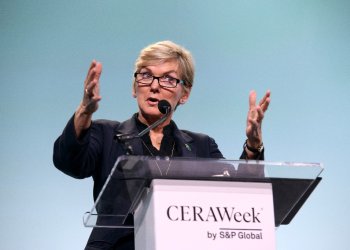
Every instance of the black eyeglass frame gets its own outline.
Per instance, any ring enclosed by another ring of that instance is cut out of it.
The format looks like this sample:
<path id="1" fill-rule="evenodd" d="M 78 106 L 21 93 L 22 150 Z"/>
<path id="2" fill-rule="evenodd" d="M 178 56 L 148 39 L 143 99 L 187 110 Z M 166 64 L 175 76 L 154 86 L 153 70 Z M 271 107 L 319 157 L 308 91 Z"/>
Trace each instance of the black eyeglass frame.
<path id="1" fill-rule="evenodd" d="M 156 78 L 157 79 L 160 86 L 166 88 L 176 88 L 178 84 L 182 84 L 183 85 L 185 84 L 184 80 L 182 80 L 172 77 L 172 78 L 177 81 L 176 82 L 175 86 L 169 86 L 163 85 L 161 80 L 160 79 L 164 77 L 164 75 L 159 77 L 157 77 L 153 75 L 152 74 L 152 78 L 153 78 L 151 82 L 147 84 L 141 82 L 137 80 L 137 75 L 140 74 L 145 74 L 140 72 L 135 72 L 134 75 L 135 80 L 138 84 L 142 84 L 144 86 L 150 86 L 153 82 Z"/>

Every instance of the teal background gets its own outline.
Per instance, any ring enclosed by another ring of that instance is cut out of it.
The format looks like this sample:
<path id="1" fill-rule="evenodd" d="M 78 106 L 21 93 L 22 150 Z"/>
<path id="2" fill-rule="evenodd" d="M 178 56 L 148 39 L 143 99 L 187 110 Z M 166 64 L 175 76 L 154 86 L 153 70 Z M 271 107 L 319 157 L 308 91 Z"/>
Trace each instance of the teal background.
<path id="1" fill-rule="evenodd" d="M 131 83 L 134 61 L 142 48 L 153 42 L 170 39 L 191 50 L 196 61 L 195 85 L 189 102 L 177 110 L 174 119 L 181 128 L 206 133 L 214 137 L 227 158 L 235 159 L 239 157 L 245 137 L 245 126 L 249 91 L 254 88 L 261 98 L 267 89 L 271 89 L 272 101 L 263 124 L 267 161 L 320 162 L 324 164 L 323 181 L 290 225 L 277 229 L 277 247 L 284 250 L 307 249 L 345 249 L 348 243 L 350 217 L 349 180 L 350 168 L 347 162 L 349 155 L 350 61 L 350 2 L 345 0 L 243 1 L 163 1 L 159 0 L 139 1 L 96 0 L 26 1 L 0 1 L 0 71 L 0 179 L 0 249 L 83 249 L 91 229 L 82 227 L 82 215 L 92 207 L 92 179 L 76 180 L 56 170 L 52 162 L 52 145 L 81 100 L 84 80 L 90 61 L 95 58 L 103 63 L 101 86 L 102 101 L 94 118 L 105 118 L 123 121 L 138 109 L 131 95 Z"/>

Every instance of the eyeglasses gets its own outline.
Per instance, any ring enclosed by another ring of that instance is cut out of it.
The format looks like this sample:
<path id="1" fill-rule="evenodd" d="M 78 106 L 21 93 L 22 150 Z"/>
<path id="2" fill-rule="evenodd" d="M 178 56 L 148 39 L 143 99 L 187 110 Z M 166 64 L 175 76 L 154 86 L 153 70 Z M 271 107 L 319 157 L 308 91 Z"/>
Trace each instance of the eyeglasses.
<path id="1" fill-rule="evenodd" d="M 152 84 L 155 78 L 156 79 L 157 79 L 160 86 L 166 88 L 175 88 L 180 82 L 180 84 L 184 84 L 184 81 L 170 76 L 168 75 L 166 75 L 158 77 L 152 75 L 152 74 L 148 72 L 138 73 L 140 72 L 135 72 L 134 74 L 135 80 L 138 84 L 140 86 L 148 86 Z"/>

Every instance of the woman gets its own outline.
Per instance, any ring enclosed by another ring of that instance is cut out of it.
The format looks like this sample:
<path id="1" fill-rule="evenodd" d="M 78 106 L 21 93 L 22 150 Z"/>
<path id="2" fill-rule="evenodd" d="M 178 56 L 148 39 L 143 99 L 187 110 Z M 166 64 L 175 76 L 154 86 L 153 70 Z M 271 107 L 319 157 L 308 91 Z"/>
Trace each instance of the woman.
<path id="1" fill-rule="evenodd" d="M 104 120 L 92 121 L 92 115 L 98 108 L 98 104 L 101 99 L 99 91 L 99 81 L 102 70 L 102 64 L 96 61 L 92 62 L 85 81 L 83 98 L 74 115 L 69 121 L 61 136 L 55 141 L 53 161 L 56 167 L 65 173 L 76 178 L 83 178 L 92 176 L 94 180 L 94 198 L 96 199 L 118 156 L 126 154 L 126 149 L 123 142 L 113 140 L 115 134 L 137 134 L 161 118 L 163 114 L 158 109 L 159 100 L 167 100 L 172 108 L 169 115 L 165 121 L 137 140 L 130 140 L 133 155 L 137 155 L 215 158 L 223 157 L 214 140 L 206 135 L 178 129 L 176 125 L 172 120 L 172 116 L 177 106 L 185 104 L 190 95 L 193 84 L 194 74 L 194 66 L 191 54 L 184 48 L 170 41 L 163 41 L 150 45 L 143 49 L 136 61 L 132 95 L 137 100 L 139 111 L 130 119 L 123 122 Z M 269 90 L 256 106 L 256 94 L 253 90 L 249 96 L 249 108 L 246 131 L 247 138 L 241 158 L 248 159 L 263 159 L 264 155 L 261 128 L 262 120 L 270 102 L 270 94 Z M 133 231 L 129 229 L 102 229 L 94 228 L 85 249 L 134 249 L 133 238 Z"/>

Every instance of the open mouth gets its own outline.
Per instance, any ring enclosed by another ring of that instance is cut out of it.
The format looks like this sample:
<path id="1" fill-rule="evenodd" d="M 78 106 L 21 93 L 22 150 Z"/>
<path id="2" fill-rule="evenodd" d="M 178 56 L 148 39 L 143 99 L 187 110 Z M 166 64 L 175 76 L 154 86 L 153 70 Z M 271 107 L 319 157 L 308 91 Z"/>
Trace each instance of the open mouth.
<path id="1" fill-rule="evenodd" d="M 149 97 L 147 100 L 148 103 L 152 105 L 158 105 L 159 99 L 155 98 Z"/>

